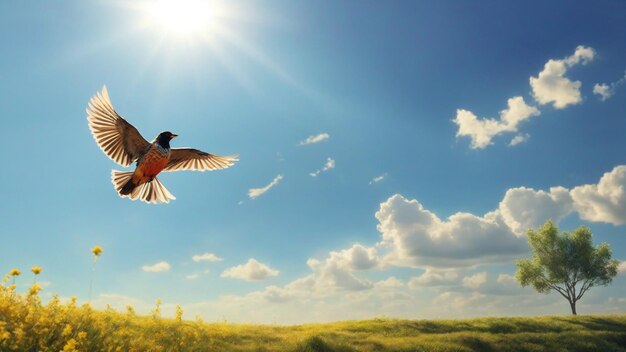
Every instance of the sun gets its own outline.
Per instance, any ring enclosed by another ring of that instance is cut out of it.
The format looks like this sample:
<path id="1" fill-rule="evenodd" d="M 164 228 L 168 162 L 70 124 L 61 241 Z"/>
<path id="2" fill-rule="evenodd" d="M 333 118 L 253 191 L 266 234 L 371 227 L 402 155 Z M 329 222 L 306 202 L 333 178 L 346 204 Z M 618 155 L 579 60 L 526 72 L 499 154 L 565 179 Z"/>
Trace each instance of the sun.
<path id="1" fill-rule="evenodd" d="M 149 7 L 148 11 L 153 22 L 161 27 L 168 32 L 181 35 L 192 35 L 207 30 L 211 24 L 214 12 L 207 0 L 157 0 Z"/>

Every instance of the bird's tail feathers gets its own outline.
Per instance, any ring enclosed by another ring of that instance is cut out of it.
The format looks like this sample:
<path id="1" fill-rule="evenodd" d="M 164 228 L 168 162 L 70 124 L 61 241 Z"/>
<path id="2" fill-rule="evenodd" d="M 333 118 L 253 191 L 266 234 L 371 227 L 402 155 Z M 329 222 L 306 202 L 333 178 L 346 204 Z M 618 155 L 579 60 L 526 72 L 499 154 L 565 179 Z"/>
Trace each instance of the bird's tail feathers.
<path id="1" fill-rule="evenodd" d="M 112 170 L 112 182 L 120 197 L 127 197 L 133 200 L 139 199 L 147 203 L 169 203 L 169 200 L 173 200 L 176 199 L 163 185 L 156 177 L 151 181 L 137 186 L 133 184 L 132 180 L 133 172 L 127 172 Z"/>

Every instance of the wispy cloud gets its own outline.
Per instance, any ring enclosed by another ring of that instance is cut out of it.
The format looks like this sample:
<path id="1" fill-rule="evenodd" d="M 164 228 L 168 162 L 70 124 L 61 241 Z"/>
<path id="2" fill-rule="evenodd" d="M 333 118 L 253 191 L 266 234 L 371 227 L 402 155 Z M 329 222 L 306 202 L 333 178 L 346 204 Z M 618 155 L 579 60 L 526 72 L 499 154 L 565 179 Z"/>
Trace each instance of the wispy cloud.
<path id="1" fill-rule="evenodd" d="M 519 134 L 517 135 L 510 141 L 509 146 L 515 146 L 522 143 L 526 142 L 530 137 L 531 136 L 527 133 L 525 134 Z"/>
<path id="2" fill-rule="evenodd" d="M 600 95 L 601 101 L 605 101 L 614 95 L 617 88 L 625 83 L 626 83 L 626 71 L 624 75 L 618 80 L 614 82 L 608 84 L 602 83 L 598 83 L 594 85 L 593 92 L 595 94 Z"/>
<path id="3" fill-rule="evenodd" d="M 207 275 L 211 272 L 210 271 L 209 269 L 206 269 L 201 272 L 197 272 L 190 274 L 189 274 L 184 277 L 188 280 L 194 280 L 198 279 L 201 275 Z"/>
<path id="4" fill-rule="evenodd" d="M 192 256 L 192 260 L 195 262 L 206 261 L 212 262 L 219 261 L 223 260 L 223 258 L 219 257 L 212 253 L 208 252 L 205 252 L 207 253 Z"/>
<path id="5" fill-rule="evenodd" d="M 326 141 L 330 138 L 329 134 L 324 132 L 317 135 L 312 135 L 308 137 L 304 140 L 299 142 L 299 146 L 314 144 Z"/>
<path id="6" fill-rule="evenodd" d="M 385 173 L 381 175 L 373 178 L 369 183 L 371 185 L 378 183 L 382 181 L 386 178 L 387 174 L 388 173 Z"/>
<path id="7" fill-rule="evenodd" d="M 335 160 L 329 157 L 321 170 L 319 169 L 314 172 L 309 173 L 310 176 L 315 177 L 319 175 L 320 173 L 328 171 L 335 168 Z"/>
<path id="8" fill-rule="evenodd" d="M 170 270 L 171 266 L 170 264 L 165 261 L 162 261 L 152 265 L 146 265 L 142 266 L 142 270 L 146 272 L 165 272 Z"/>
<path id="9" fill-rule="evenodd" d="M 224 271 L 220 276 L 225 277 L 232 278 L 250 281 L 257 281 L 267 279 L 267 278 L 277 276 L 279 273 L 279 271 L 272 268 L 265 264 L 258 262 L 255 258 L 250 258 L 246 263 L 229 268 Z"/>
<path id="10" fill-rule="evenodd" d="M 250 199 L 254 199 L 262 195 L 278 184 L 283 178 L 283 176 L 279 174 L 266 186 L 261 188 L 255 188 L 249 189 L 248 194 L 248 195 Z"/>

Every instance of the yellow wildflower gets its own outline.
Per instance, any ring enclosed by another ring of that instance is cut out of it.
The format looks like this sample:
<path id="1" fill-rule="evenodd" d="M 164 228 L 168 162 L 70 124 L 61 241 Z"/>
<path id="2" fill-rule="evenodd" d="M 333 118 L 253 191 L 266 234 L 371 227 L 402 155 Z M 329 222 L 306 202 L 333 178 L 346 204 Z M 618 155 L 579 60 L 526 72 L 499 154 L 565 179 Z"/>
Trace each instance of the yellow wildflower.
<path id="1" fill-rule="evenodd" d="M 79 351 L 76 349 L 77 341 L 73 339 L 69 339 L 71 340 L 68 340 L 63 349 L 62 352 L 74 352 Z"/>
<path id="2" fill-rule="evenodd" d="M 19 269 L 15 268 L 10 271 L 10 275 L 15 277 L 21 275 L 21 271 Z"/>
<path id="3" fill-rule="evenodd" d="M 35 284 L 32 285 L 29 290 L 29 295 L 36 295 L 39 291 L 43 290 L 42 289 L 40 285 L 35 283 Z"/>
<path id="4" fill-rule="evenodd" d="M 62 332 L 62 335 L 63 337 L 68 336 L 73 332 L 72 326 L 70 324 L 66 324 Z"/>
<path id="5" fill-rule="evenodd" d="M 92 251 L 93 255 L 97 257 L 101 255 L 103 251 L 102 247 L 97 245 L 93 247 L 91 251 Z"/>
<path id="6" fill-rule="evenodd" d="M 176 305 L 176 313 L 175 318 L 177 322 L 181 322 L 182 321 L 183 311 L 182 307 L 180 305 Z"/>
<path id="7" fill-rule="evenodd" d="M 43 269 L 39 266 L 35 266 L 31 268 L 31 271 L 36 275 L 40 274 L 42 270 Z"/>

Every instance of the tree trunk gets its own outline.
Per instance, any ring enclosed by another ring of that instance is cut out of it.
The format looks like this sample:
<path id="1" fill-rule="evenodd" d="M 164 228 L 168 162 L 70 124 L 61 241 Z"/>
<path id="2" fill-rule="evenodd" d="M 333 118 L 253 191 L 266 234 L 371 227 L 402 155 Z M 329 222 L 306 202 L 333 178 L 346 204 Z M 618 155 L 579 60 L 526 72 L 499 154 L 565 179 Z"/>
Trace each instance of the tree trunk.
<path id="1" fill-rule="evenodd" d="M 573 315 L 577 315 L 576 308 L 576 302 L 574 301 L 572 302 L 570 302 L 570 304 L 572 312 Z"/>

